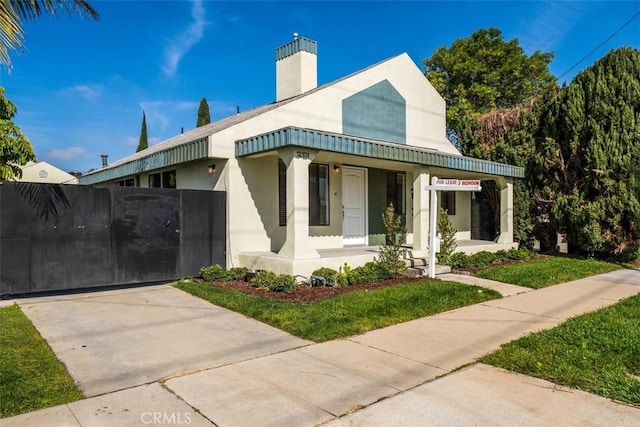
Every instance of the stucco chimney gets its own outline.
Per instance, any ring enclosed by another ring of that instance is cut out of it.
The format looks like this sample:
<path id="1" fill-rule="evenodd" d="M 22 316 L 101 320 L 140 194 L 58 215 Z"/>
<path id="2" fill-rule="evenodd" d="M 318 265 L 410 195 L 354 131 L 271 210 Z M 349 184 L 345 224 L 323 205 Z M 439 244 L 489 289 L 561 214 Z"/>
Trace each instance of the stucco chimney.
<path id="1" fill-rule="evenodd" d="M 276 49 L 276 101 L 278 101 L 302 94 L 317 87 L 317 44 L 315 41 L 301 37 L 294 33 L 293 40 L 282 46 Z"/>

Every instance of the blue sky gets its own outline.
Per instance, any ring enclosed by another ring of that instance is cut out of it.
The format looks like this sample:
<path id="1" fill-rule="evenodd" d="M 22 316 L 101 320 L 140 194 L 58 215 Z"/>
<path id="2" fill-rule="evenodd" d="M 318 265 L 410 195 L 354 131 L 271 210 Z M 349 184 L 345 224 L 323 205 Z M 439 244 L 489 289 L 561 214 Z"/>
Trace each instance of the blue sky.
<path id="1" fill-rule="evenodd" d="M 549 70 L 559 77 L 640 11 L 640 1 L 520 1 L 478 2 L 289 1 L 118 1 L 92 0 L 102 19 L 96 22 L 72 16 L 46 17 L 26 24 L 26 49 L 12 53 L 13 70 L 0 70 L 0 83 L 19 110 L 15 121 L 31 141 L 38 158 L 68 171 L 81 171 L 100 166 L 100 154 L 108 154 L 111 162 L 136 152 L 143 108 L 146 112 L 150 146 L 195 127 L 198 106 L 202 96 L 208 99 L 213 122 L 236 112 L 236 105 L 243 111 L 275 100 L 274 50 L 291 39 L 293 31 L 318 42 L 318 84 L 323 84 L 405 51 L 418 66 L 440 46 L 468 36 L 480 28 L 499 27 L 507 41 L 516 38 L 528 54 L 538 50 L 556 53 Z M 614 48 L 625 46 L 640 48 L 640 16 L 635 19 L 560 80 L 566 81 Z"/>

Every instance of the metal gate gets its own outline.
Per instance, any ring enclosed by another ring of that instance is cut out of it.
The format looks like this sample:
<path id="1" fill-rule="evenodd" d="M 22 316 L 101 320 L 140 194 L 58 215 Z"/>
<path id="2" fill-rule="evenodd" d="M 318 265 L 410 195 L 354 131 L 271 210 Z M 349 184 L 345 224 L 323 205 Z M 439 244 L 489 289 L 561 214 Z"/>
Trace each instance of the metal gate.
<path id="1" fill-rule="evenodd" d="M 69 185 L 4 182 L 0 187 L 0 294 L 5 295 L 173 280 L 197 275 L 201 266 L 217 263 L 225 266 L 226 193 L 222 192 L 128 187 L 96 187 Z"/>

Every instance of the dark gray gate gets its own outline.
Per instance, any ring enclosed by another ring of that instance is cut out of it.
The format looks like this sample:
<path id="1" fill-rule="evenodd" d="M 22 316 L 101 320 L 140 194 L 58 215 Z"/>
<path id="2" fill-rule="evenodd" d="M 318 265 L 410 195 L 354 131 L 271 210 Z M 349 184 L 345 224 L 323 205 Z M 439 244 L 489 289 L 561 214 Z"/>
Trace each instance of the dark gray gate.
<path id="1" fill-rule="evenodd" d="M 174 280 L 198 275 L 200 267 L 216 263 L 225 265 L 226 194 L 222 192 L 124 187 L 94 187 L 67 185 L 20 183 L 3 183 L 0 187 L 0 295 Z"/>

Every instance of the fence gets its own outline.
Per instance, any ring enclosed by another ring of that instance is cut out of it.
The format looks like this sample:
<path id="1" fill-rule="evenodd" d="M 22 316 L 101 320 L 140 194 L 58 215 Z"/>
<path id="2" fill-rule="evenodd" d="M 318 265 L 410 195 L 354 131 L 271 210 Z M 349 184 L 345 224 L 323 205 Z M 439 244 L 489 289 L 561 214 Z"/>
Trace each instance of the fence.
<path id="1" fill-rule="evenodd" d="M 91 187 L 87 186 L 4 182 L 0 187 L 0 295 L 17 294 L 174 280 L 198 275 L 200 267 L 217 263 L 225 266 L 226 228 L 226 196 L 224 192 L 126 187 Z"/>

